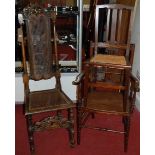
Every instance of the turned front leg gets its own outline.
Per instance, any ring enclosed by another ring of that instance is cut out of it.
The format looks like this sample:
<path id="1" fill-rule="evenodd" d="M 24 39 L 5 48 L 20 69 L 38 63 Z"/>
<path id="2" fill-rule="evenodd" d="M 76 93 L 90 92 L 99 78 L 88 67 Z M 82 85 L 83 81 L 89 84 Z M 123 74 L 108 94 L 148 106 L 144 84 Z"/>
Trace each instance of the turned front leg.
<path id="1" fill-rule="evenodd" d="M 33 128 L 33 126 L 32 117 L 33 116 L 29 115 L 27 117 L 26 115 L 27 122 L 28 134 L 30 149 L 31 155 L 34 155 L 35 153 L 34 140 L 33 131 L 34 133 Z"/>
<path id="2" fill-rule="evenodd" d="M 73 147 L 74 147 L 75 143 L 74 136 L 74 122 L 73 109 L 71 108 L 69 109 L 68 110 L 68 114 L 69 128 L 68 126 L 69 136 L 70 146 Z"/>

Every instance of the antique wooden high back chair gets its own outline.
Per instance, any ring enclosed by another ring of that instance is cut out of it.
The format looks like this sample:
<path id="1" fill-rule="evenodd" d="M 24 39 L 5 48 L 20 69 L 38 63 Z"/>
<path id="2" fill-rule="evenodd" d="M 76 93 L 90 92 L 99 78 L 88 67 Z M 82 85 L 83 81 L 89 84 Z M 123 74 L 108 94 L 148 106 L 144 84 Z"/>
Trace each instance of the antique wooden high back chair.
<path id="1" fill-rule="evenodd" d="M 45 9 L 34 6 L 30 6 L 32 7 L 24 8 L 23 15 L 25 19 L 26 25 L 27 40 L 29 56 L 28 65 L 25 58 L 25 48 L 23 36 L 22 25 L 23 22 L 21 22 L 21 28 L 17 31 L 19 32 L 18 36 L 19 36 L 18 40 L 22 45 L 22 50 L 24 71 L 23 76 L 24 88 L 25 98 L 24 96 L 25 108 L 25 116 L 26 114 L 28 132 L 30 147 L 31 154 L 35 154 L 34 142 L 33 133 L 36 131 L 40 131 L 52 129 L 57 128 L 66 128 L 69 132 L 69 136 L 70 144 L 73 148 L 74 144 L 74 129 L 73 112 L 73 108 L 76 106 L 62 90 L 61 86 L 60 77 L 59 66 L 57 53 L 56 32 L 55 25 L 56 17 L 56 13 L 53 11 L 51 12 Z M 31 91 L 29 85 L 29 80 L 39 81 L 42 80 L 47 80 L 53 78 L 51 77 L 55 77 L 56 84 L 54 88 L 46 90 Z M 41 120 L 36 122 L 31 118 L 35 114 L 45 113 L 46 112 L 54 112 L 48 117 L 44 118 Z M 68 114 L 67 118 L 62 114 L 62 110 L 67 110 Z M 53 36 L 50 35 L 53 34 Z"/>
<path id="2" fill-rule="evenodd" d="M 133 8 L 127 6 L 116 4 L 109 4 L 105 5 L 96 5 L 95 32 L 95 43 L 91 42 L 92 53 L 92 57 L 89 61 L 85 62 L 84 69 L 84 73 L 81 73 L 73 83 L 73 84 L 78 85 L 77 104 L 77 141 L 80 145 L 80 135 L 81 129 L 85 127 L 99 130 L 104 131 L 109 131 L 124 134 L 124 151 L 127 151 L 129 131 L 130 125 L 130 117 L 134 107 L 135 102 L 136 92 L 139 88 L 138 85 L 138 81 L 131 73 L 132 62 L 133 56 L 133 52 L 130 48 L 130 35 L 133 19 Z M 93 127 L 85 124 L 90 114 L 94 117 L 94 113 L 118 115 L 123 118 L 124 127 L 124 131 L 113 130 L 107 128 Z M 104 38 L 105 42 L 98 42 L 98 34 L 101 31 L 98 29 L 99 15 L 99 10 L 104 8 L 107 12 L 106 37 Z M 122 42 L 119 37 L 121 32 L 121 19 L 123 11 L 127 11 L 127 14 L 131 17 L 128 23 L 128 39 Z"/>

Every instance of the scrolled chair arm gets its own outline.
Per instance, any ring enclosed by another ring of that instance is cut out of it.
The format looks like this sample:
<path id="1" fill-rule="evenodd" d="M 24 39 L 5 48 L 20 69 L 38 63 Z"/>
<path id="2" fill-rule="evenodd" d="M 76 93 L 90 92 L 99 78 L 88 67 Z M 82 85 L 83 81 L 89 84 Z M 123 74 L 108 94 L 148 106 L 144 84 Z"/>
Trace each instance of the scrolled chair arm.
<path id="1" fill-rule="evenodd" d="M 131 84 L 131 88 L 135 90 L 133 91 L 139 92 L 140 90 L 139 84 L 139 80 L 131 73 L 130 78 Z"/>
<path id="2" fill-rule="evenodd" d="M 82 71 L 81 73 L 77 75 L 76 79 L 71 83 L 74 85 L 79 85 L 83 79 L 85 75 L 84 71 L 83 73 Z"/>
<path id="3" fill-rule="evenodd" d="M 81 73 L 77 75 L 76 79 L 72 82 L 72 84 L 77 86 L 77 92 L 76 90 L 77 94 L 76 96 L 77 100 L 77 107 L 80 107 L 82 105 L 83 99 L 83 92 L 84 88 L 83 83 L 85 75 L 84 71 L 83 73 L 82 71 Z"/>
<path id="4" fill-rule="evenodd" d="M 130 108 L 130 112 L 133 113 L 134 108 L 136 99 L 136 93 L 140 91 L 139 82 L 139 81 L 131 72 L 130 79 L 130 84 L 131 82 L 130 88 L 130 92 L 129 99 L 131 104 Z"/>

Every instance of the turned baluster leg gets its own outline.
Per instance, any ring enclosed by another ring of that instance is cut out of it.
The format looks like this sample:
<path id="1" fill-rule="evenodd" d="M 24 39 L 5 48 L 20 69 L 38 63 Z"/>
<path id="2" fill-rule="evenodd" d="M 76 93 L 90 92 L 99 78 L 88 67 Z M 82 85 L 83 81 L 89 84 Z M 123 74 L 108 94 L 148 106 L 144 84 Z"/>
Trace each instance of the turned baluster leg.
<path id="1" fill-rule="evenodd" d="M 69 109 L 68 110 L 68 119 L 70 123 L 68 128 L 69 134 L 69 138 L 71 148 L 72 146 L 73 148 L 75 144 L 74 135 L 74 122 L 73 109 L 71 108 Z"/>
<path id="2" fill-rule="evenodd" d="M 124 117 L 124 132 L 125 130 L 124 137 L 124 152 L 127 152 L 128 146 L 129 133 L 130 129 L 130 118 L 131 117 L 128 116 Z"/>
<path id="3" fill-rule="evenodd" d="M 31 155 L 34 155 L 35 153 L 34 140 L 33 131 L 34 133 L 33 128 L 32 117 L 33 116 L 30 115 L 26 116 L 27 121 L 28 133 L 29 142 Z"/>

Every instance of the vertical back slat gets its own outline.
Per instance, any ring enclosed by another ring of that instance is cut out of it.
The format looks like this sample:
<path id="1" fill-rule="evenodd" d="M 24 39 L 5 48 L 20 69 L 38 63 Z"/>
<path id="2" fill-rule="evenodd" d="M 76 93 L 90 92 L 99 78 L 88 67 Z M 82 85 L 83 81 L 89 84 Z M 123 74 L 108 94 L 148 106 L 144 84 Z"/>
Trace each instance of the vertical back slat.
<path id="1" fill-rule="evenodd" d="M 110 21 L 110 17 L 111 9 L 108 9 L 107 14 L 107 18 L 106 31 L 106 41 L 110 40 L 109 39 L 109 31 Z"/>
<path id="2" fill-rule="evenodd" d="M 97 54 L 97 50 L 98 36 L 98 27 L 99 23 L 98 25 L 99 21 L 99 8 L 100 7 L 96 6 L 96 13 L 95 17 L 96 15 L 95 22 L 95 49 L 94 53 Z"/>
<path id="3" fill-rule="evenodd" d="M 121 33 L 122 19 L 122 10 L 121 8 L 118 12 L 118 23 L 117 36 L 117 42 L 120 43 L 121 39 Z"/>
<path id="4" fill-rule="evenodd" d="M 126 55 L 130 54 L 129 53 L 130 47 L 131 36 L 131 32 L 133 24 L 133 18 L 134 20 L 133 16 L 134 16 L 133 12 L 131 12 L 130 16 L 129 20 L 130 19 L 129 23 L 129 27 L 128 30 L 129 28 L 128 32 L 127 45 Z M 131 22 L 131 20 L 132 20 L 132 21 Z"/>
<path id="5" fill-rule="evenodd" d="M 117 16 L 117 9 L 113 9 L 112 13 L 112 17 L 111 21 L 112 19 L 111 24 L 111 32 L 110 41 L 113 42 L 115 41 L 116 35 L 116 30 Z"/>

